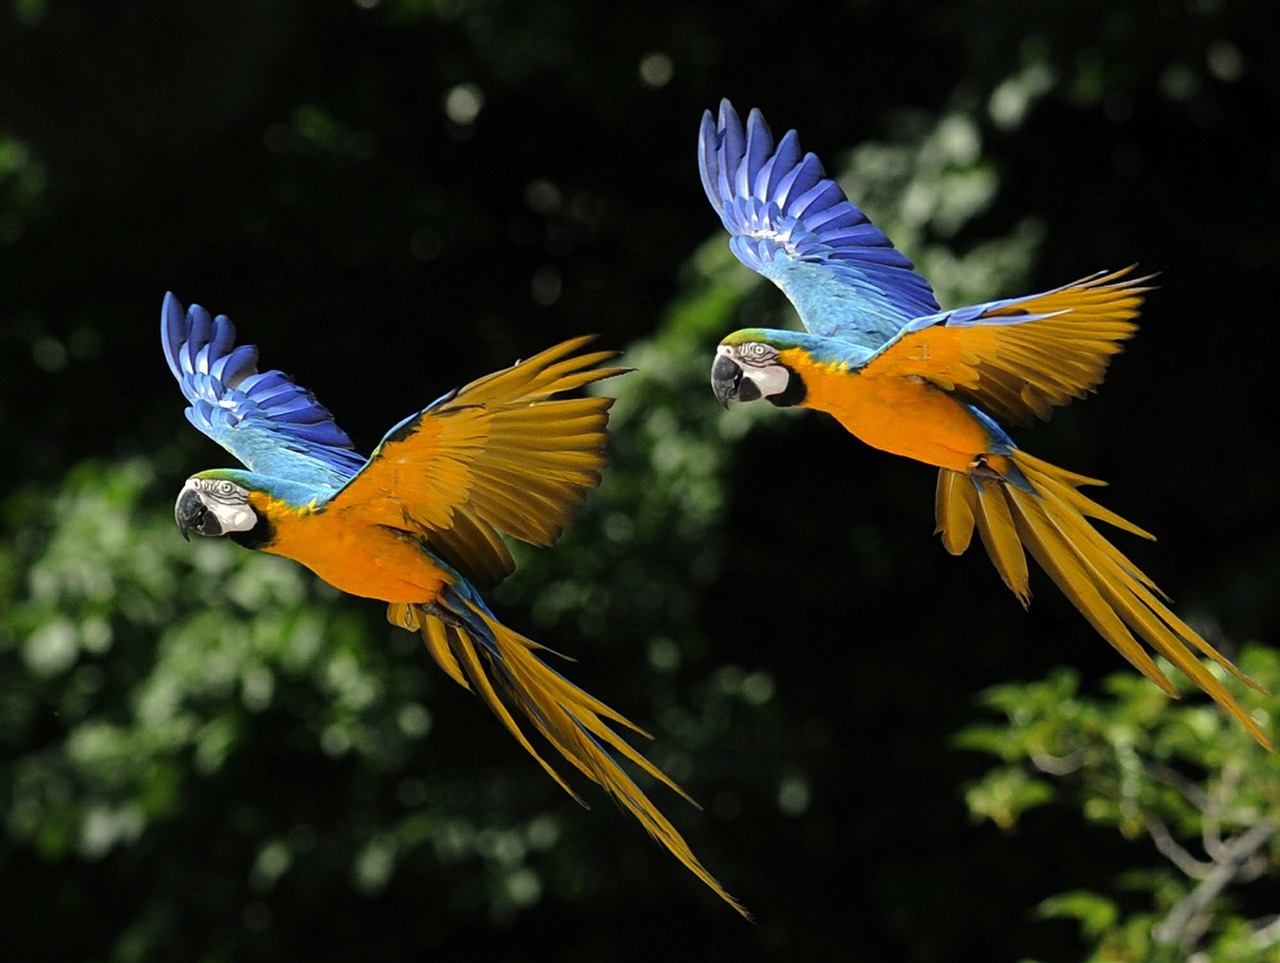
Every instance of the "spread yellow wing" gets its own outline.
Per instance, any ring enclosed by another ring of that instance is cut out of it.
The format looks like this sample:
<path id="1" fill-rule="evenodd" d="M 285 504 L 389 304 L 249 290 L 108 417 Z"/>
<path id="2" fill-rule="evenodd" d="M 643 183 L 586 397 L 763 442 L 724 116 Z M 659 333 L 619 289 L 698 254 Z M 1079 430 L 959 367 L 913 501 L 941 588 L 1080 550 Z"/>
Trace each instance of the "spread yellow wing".
<path id="1" fill-rule="evenodd" d="M 1132 267 L 1079 280 L 1047 292 L 940 315 L 940 323 L 905 332 L 888 344 L 861 369 L 864 376 L 919 377 L 974 403 L 1002 422 L 1024 424 L 1049 417 L 1052 408 L 1083 396 L 1101 383 L 1110 359 L 1137 330 L 1135 322 L 1149 278 L 1129 278 Z"/>
<path id="2" fill-rule="evenodd" d="M 360 521 L 414 532 L 481 588 L 494 585 L 514 569 L 514 562 L 498 531 L 535 545 L 549 545 L 557 539 L 588 491 L 600 483 L 600 470 L 606 465 L 607 417 L 613 399 L 601 397 L 554 399 L 550 397 L 622 373 L 627 369 L 595 367 L 617 355 L 608 351 L 574 354 L 592 339 L 587 336 L 566 341 L 512 366 L 476 380 L 441 399 L 391 430 L 359 473 L 326 504 L 325 511 L 349 513 Z"/>

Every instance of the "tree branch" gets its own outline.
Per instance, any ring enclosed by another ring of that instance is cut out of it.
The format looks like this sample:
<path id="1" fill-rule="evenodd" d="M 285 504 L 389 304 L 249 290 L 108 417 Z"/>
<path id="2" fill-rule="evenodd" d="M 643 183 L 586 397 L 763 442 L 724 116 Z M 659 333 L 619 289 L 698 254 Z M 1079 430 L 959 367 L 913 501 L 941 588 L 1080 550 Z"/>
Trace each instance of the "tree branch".
<path id="1" fill-rule="evenodd" d="M 1032 748 L 1028 752 L 1028 756 L 1034 767 L 1043 773 L 1056 776 L 1063 776 L 1078 771 L 1083 768 L 1086 758 L 1086 752 L 1082 749 L 1077 749 L 1064 756 L 1055 756 L 1045 751 Z"/>
<path id="2" fill-rule="evenodd" d="M 1257 927 L 1251 934 L 1252 941 L 1258 949 L 1268 949 L 1280 942 L 1280 914 L 1272 917 L 1264 924 Z"/>
<path id="3" fill-rule="evenodd" d="M 1189 895 L 1174 905 L 1165 919 L 1153 929 L 1152 934 L 1157 943 L 1175 944 L 1188 953 L 1203 934 L 1206 924 L 1198 919 L 1213 901 L 1237 876 L 1246 863 L 1271 840 L 1277 830 L 1277 825 L 1267 819 L 1256 824 L 1224 846 L 1223 857 Z"/>
<path id="4" fill-rule="evenodd" d="M 1212 806 L 1210 798 L 1201 786 L 1181 773 L 1169 766 L 1157 762 L 1147 761 L 1143 763 L 1146 773 L 1157 781 L 1179 791 L 1190 804 L 1203 813 Z"/>
<path id="5" fill-rule="evenodd" d="M 1147 830 L 1157 849 L 1188 877 L 1195 880 L 1203 880 L 1211 873 L 1216 864 L 1195 859 L 1172 835 L 1164 823 L 1150 816 L 1144 816 L 1144 822 Z"/>

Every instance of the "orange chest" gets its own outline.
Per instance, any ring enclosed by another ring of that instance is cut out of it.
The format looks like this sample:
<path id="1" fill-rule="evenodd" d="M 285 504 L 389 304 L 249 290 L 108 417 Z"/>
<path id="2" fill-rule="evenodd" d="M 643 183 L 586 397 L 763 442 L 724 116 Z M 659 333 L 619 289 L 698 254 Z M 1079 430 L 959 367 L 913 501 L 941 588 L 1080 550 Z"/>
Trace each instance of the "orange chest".
<path id="1" fill-rule="evenodd" d="M 453 579 L 419 545 L 404 533 L 381 525 L 370 525 L 346 513 L 335 511 L 297 511 L 279 502 L 252 505 L 260 513 L 265 513 L 273 522 L 274 538 L 261 550 L 299 562 L 329 584 L 348 594 L 390 602 L 426 602 L 434 599 L 444 585 Z"/>
<path id="2" fill-rule="evenodd" d="M 812 364 L 800 369 L 807 390 L 802 406 L 828 412 L 849 432 L 873 447 L 935 466 L 963 472 L 973 467 L 977 456 L 989 452 L 991 440 L 985 427 L 958 400 L 926 382 L 898 377 L 869 377 L 833 366 Z"/>

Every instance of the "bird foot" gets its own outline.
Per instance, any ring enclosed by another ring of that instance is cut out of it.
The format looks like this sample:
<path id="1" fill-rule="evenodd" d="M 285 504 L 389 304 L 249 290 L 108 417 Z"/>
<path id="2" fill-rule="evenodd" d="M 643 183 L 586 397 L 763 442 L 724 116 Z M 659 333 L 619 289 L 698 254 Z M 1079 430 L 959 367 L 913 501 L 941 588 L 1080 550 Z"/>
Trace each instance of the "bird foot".
<path id="1" fill-rule="evenodd" d="M 989 466 L 985 455 L 978 455 L 974 460 L 973 464 L 968 473 L 971 477 L 982 480 L 995 481 L 1004 481 L 1004 475 Z"/>
<path id="2" fill-rule="evenodd" d="M 425 614 L 436 618 L 448 625 L 455 628 L 465 628 L 465 624 L 460 617 L 433 599 L 425 603 L 419 603 L 417 607 Z"/>

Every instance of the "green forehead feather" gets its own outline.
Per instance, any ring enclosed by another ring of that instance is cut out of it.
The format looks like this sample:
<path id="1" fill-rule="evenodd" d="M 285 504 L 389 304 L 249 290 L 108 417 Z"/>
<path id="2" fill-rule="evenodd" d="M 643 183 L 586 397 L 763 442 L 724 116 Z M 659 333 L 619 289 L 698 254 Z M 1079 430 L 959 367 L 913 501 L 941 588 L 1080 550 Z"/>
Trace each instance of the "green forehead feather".
<path id="1" fill-rule="evenodd" d="M 755 342 L 771 343 L 770 333 L 762 329 L 747 328 L 735 331 L 722 339 L 721 344 L 732 346 Z"/>

